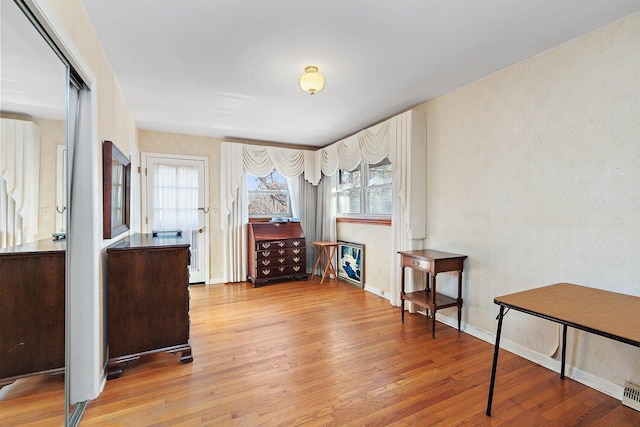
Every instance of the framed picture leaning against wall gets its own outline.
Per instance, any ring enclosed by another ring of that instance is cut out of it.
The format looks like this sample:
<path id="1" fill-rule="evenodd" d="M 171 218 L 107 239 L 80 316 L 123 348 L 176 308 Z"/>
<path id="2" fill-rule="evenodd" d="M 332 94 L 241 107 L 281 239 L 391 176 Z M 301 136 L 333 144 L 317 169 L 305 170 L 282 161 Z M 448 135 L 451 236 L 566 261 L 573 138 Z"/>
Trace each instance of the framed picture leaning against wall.
<path id="1" fill-rule="evenodd" d="M 338 259 L 338 278 L 360 288 L 364 288 L 364 246 L 361 244 L 338 240 L 339 245 L 337 253 Z"/>

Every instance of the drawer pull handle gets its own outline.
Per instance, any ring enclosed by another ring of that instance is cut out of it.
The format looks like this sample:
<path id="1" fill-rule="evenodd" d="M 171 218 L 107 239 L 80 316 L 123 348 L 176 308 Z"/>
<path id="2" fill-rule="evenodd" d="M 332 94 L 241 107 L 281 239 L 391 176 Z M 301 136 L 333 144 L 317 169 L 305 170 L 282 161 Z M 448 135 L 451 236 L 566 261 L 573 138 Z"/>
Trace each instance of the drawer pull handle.
<path id="1" fill-rule="evenodd" d="M 294 240 L 293 245 L 297 247 L 298 246 L 300 245 L 300 241 L 295 241 Z"/>
<path id="2" fill-rule="evenodd" d="M 285 250 L 278 250 L 278 252 L 281 256 L 282 255 L 285 253 Z"/>
<path id="3" fill-rule="evenodd" d="M 282 272 L 284 272 L 285 268 L 286 267 L 279 267 L 279 271 Z"/>
<path id="4" fill-rule="evenodd" d="M 270 243 L 263 243 L 262 245 L 263 249 L 264 247 L 265 249 L 270 247 Z"/>
<path id="5" fill-rule="evenodd" d="M 263 260 L 262 263 L 265 267 L 266 266 L 270 264 L 270 260 Z"/>
<path id="6" fill-rule="evenodd" d="M 268 257 L 270 255 L 270 251 L 263 251 L 262 253 L 263 257 Z"/>
<path id="7" fill-rule="evenodd" d="M 281 248 L 282 247 L 286 244 L 283 242 L 278 242 L 278 244 Z"/>
<path id="8" fill-rule="evenodd" d="M 293 266 L 293 270 L 297 272 L 298 271 L 300 270 L 300 266 Z"/>
<path id="9" fill-rule="evenodd" d="M 299 263 L 300 257 L 295 257 L 294 256 L 293 261 L 297 263 L 298 261 Z"/>
<path id="10" fill-rule="evenodd" d="M 278 260 L 281 264 L 285 262 L 285 258 L 279 258 Z"/>
<path id="11" fill-rule="evenodd" d="M 270 270 L 268 269 L 263 269 L 263 271 L 262 271 L 265 276 L 270 274 Z"/>
<path id="12" fill-rule="evenodd" d="M 419 266 L 420 264 L 420 262 L 418 261 L 414 261 L 416 260 L 412 261 L 412 264 L 416 266 Z"/>
<path id="13" fill-rule="evenodd" d="M 299 249 L 293 249 L 293 253 L 295 254 L 299 254 L 301 250 Z"/>

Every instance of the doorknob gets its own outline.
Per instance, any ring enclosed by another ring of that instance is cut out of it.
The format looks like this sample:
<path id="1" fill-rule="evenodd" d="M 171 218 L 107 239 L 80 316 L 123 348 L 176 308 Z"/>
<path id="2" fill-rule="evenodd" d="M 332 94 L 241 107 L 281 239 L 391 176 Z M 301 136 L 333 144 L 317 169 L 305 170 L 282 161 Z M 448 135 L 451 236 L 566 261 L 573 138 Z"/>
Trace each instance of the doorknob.
<path id="1" fill-rule="evenodd" d="M 203 233 L 205 228 L 203 227 L 199 229 L 198 228 L 198 232 L 202 234 Z"/>

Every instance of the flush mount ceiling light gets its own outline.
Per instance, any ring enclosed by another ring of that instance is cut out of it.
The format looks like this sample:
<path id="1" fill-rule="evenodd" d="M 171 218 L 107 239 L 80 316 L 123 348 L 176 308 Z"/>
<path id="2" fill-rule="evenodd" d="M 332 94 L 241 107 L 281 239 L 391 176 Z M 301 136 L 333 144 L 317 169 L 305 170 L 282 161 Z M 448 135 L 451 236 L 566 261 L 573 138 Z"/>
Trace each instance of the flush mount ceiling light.
<path id="1" fill-rule="evenodd" d="M 324 79 L 322 75 L 318 71 L 318 67 L 314 66 L 306 66 L 305 69 L 305 74 L 302 75 L 299 82 L 302 89 L 312 95 L 322 90 L 324 86 Z"/>

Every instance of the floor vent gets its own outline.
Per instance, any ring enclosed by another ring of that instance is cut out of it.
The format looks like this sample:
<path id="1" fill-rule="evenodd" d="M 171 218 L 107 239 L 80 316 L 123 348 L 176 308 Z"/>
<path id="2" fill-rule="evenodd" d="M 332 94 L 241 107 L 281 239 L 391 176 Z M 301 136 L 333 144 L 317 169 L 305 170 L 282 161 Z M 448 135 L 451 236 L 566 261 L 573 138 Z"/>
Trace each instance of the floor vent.
<path id="1" fill-rule="evenodd" d="M 640 386 L 630 383 L 626 382 L 625 384 L 623 396 L 622 403 L 623 404 L 636 410 L 640 411 Z"/>

